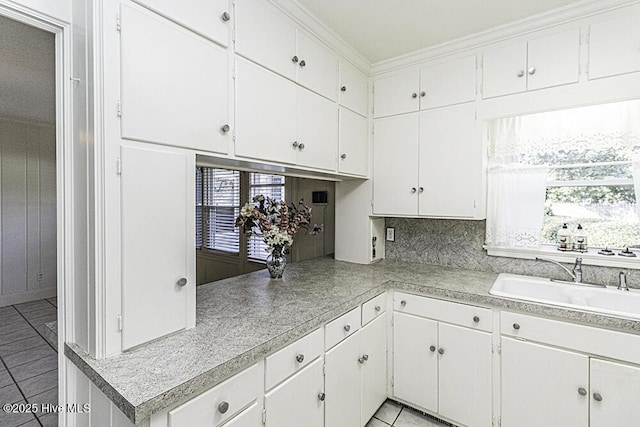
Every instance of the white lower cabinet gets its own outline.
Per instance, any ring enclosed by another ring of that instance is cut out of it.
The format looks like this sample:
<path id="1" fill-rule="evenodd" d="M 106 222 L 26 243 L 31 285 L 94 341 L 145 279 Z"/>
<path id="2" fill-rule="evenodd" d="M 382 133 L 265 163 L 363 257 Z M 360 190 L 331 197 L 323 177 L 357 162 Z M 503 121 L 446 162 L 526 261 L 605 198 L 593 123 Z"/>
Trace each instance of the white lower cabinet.
<path id="1" fill-rule="evenodd" d="M 387 379 L 387 314 L 382 314 L 369 324 L 334 347 L 326 353 L 325 358 L 326 369 L 325 376 L 326 405 L 325 410 L 325 426 L 360 427 L 366 424 L 387 397 L 386 387 Z"/>

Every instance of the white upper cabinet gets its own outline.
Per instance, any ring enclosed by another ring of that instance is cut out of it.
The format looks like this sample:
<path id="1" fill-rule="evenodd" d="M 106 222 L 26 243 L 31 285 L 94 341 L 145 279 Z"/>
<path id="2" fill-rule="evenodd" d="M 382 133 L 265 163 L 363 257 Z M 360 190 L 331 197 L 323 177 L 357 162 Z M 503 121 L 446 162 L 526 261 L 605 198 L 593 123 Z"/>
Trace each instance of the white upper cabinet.
<path id="1" fill-rule="evenodd" d="M 413 71 L 411 72 L 379 79 L 374 82 L 374 109 L 373 113 L 375 118 L 418 111 L 419 107 L 419 100 L 418 96 L 419 88 L 419 71 Z"/>
<path id="2" fill-rule="evenodd" d="M 368 172 L 369 157 L 368 140 L 368 124 L 367 119 L 345 108 L 339 108 L 339 148 L 338 171 L 342 173 L 363 176 L 367 176 Z"/>
<path id="3" fill-rule="evenodd" d="M 320 169 L 331 170 L 336 170 L 336 166 L 338 142 L 338 108 L 336 104 L 303 88 L 297 88 L 297 135 L 298 151 L 296 163 L 303 166 Z M 293 119 L 289 116 L 288 120 Z"/>
<path id="4" fill-rule="evenodd" d="M 476 57 L 473 55 L 459 59 L 431 66 L 421 69 L 420 74 L 420 110 L 467 102 L 475 100 L 476 92 Z"/>
<path id="5" fill-rule="evenodd" d="M 135 2 L 145 6 L 174 21 L 224 46 L 228 46 L 232 24 L 229 0 L 183 0 L 179 1 L 171 0 L 134 0 Z"/>
<path id="6" fill-rule="evenodd" d="M 337 100 L 338 63 L 337 56 L 317 40 L 301 30 L 272 5 L 264 0 L 244 0 L 236 3 L 236 30 L 235 45 L 237 53 L 251 60 L 332 100 Z"/>
<path id="7" fill-rule="evenodd" d="M 513 42 L 504 46 L 484 52 L 483 59 L 483 97 L 488 98 L 577 82 L 579 78 L 579 58 L 580 34 L 579 29 L 571 29 L 565 31 L 528 40 Z"/>
<path id="8" fill-rule="evenodd" d="M 192 148 L 221 153 L 227 153 L 230 136 L 228 131 L 229 106 L 228 56 L 225 49 L 148 11 L 123 5 L 121 11 L 121 138 Z"/>
<path id="9" fill-rule="evenodd" d="M 357 70 L 354 66 L 343 60 L 339 61 L 339 104 L 363 116 L 367 116 L 368 102 L 368 80 L 366 75 Z"/>
<path id="10" fill-rule="evenodd" d="M 591 24 L 589 30 L 589 64 L 588 68 L 589 78 L 593 79 L 640 71 L 640 13 L 636 12 L 620 17 Z"/>

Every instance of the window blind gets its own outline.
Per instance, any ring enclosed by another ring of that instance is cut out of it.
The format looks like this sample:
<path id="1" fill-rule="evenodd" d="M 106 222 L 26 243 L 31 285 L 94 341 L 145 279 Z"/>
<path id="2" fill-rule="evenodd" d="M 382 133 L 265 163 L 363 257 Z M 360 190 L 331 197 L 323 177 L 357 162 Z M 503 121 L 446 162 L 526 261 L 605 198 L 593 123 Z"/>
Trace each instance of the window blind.
<path id="1" fill-rule="evenodd" d="M 196 223 L 198 230 L 196 234 L 196 245 L 201 248 L 234 253 L 239 253 L 239 243 L 240 239 L 239 230 L 235 226 L 235 220 L 240 210 L 240 171 L 201 167 L 196 174 L 196 186 L 197 190 L 196 201 Z"/>
<path id="2" fill-rule="evenodd" d="M 254 195 L 262 195 L 277 200 L 285 200 L 285 176 L 256 173 L 249 173 L 249 200 L 253 200 Z M 267 246 L 263 241 L 261 236 L 252 235 L 248 240 L 248 258 L 258 260 L 265 260 L 269 254 L 266 250 Z"/>

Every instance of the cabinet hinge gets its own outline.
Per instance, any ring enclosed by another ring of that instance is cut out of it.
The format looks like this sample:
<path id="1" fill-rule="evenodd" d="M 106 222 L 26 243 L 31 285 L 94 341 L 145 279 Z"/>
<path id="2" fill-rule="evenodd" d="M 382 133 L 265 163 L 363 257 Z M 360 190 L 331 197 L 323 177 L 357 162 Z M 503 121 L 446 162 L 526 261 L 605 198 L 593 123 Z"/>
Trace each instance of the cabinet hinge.
<path id="1" fill-rule="evenodd" d="M 476 209 L 477 207 L 477 205 L 476 200 L 473 200 L 473 208 Z"/>
<path id="2" fill-rule="evenodd" d="M 117 332 L 120 333 L 122 332 L 123 328 L 123 320 L 121 314 L 117 315 Z"/>
<path id="3" fill-rule="evenodd" d="M 235 81 L 237 75 L 236 72 L 236 66 L 234 65 L 232 69 L 232 77 Z"/>
<path id="4" fill-rule="evenodd" d="M 119 157 L 117 157 L 116 164 L 116 175 L 120 176 L 122 173 L 122 165 L 121 158 Z"/>
<path id="5" fill-rule="evenodd" d="M 119 14 L 116 14 L 116 29 L 119 33 L 121 30 L 121 18 Z"/>
<path id="6" fill-rule="evenodd" d="M 263 408 L 262 411 L 262 423 L 263 425 L 266 424 L 266 408 Z"/>
<path id="7" fill-rule="evenodd" d="M 497 348 L 497 353 L 500 354 L 501 354 L 501 343 L 498 343 Z"/>
<path id="8" fill-rule="evenodd" d="M 121 103 L 119 100 L 117 103 L 117 117 L 121 117 L 122 115 L 122 110 Z"/>
<path id="9" fill-rule="evenodd" d="M 326 374 L 326 364 L 323 364 L 323 366 L 322 373 L 324 377 Z"/>

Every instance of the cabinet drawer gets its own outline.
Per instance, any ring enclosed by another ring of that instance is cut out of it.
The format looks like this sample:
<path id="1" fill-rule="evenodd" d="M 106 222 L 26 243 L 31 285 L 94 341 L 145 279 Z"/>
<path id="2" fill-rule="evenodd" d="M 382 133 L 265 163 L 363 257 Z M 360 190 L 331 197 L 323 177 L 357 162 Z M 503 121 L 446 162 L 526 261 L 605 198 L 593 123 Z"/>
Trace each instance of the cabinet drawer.
<path id="1" fill-rule="evenodd" d="M 547 319 L 521 314 L 506 312 L 501 312 L 501 335 L 511 336 L 521 340 L 530 340 L 592 354 L 640 364 L 640 335 L 608 330 L 566 322 Z"/>
<path id="2" fill-rule="evenodd" d="M 386 298 L 387 292 L 379 295 L 366 302 L 362 306 L 362 325 L 365 325 L 378 316 L 386 311 Z"/>
<path id="3" fill-rule="evenodd" d="M 395 311 L 416 315 L 463 326 L 488 332 L 492 332 L 492 310 L 464 304 L 456 303 L 403 293 L 401 292 L 395 292 L 393 305 Z"/>
<path id="4" fill-rule="evenodd" d="M 325 350 L 329 349 L 344 339 L 357 331 L 360 327 L 360 322 L 361 316 L 360 311 L 360 307 L 358 307 L 332 321 L 325 326 Z"/>
<path id="5" fill-rule="evenodd" d="M 262 389 L 261 384 L 263 376 L 263 365 L 259 363 L 234 376 L 211 389 L 169 412 L 168 416 L 169 426 L 174 427 L 186 427 L 200 425 L 217 426 L 232 417 L 241 410 L 257 399 Z"/>
<path id="6" fill-rule="evenodd" d="M 302 368 L 306 366 L 323 353 L 323 342 L 322 329 L 318 329 L 266 358 L 266 379 L 265 386 L 267 390 L 271 388 Z"/>

